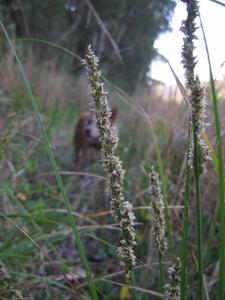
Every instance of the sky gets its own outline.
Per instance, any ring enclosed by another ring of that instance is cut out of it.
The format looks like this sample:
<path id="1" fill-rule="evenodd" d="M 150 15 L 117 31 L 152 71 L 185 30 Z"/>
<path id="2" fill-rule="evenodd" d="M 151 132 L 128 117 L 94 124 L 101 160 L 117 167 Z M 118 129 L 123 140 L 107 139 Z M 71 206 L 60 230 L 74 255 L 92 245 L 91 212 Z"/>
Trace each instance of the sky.
<path id="1" fill-rule="evenodd" d="M 217 4 L 209 0 L 200 0 L 199 2 L 201 15 L 209 49 L 213 72 L 215 78 L 220 80 L 224 74 L 225 76 L 225 67 L 221 68 L 221 64 L 225 61 L 225 7 Z M 177 0 L 177 5 L 175 9 L 171 24 L 172 31 L 160 35 L 153 46 L 158 50 L 158 52 L 166 57 L 169 61 L 181 82 L 184 82 L 183 70 L 181 62 L 181 50 L 183 42 L 183 34 L 180 30 L 181 22 L 185 18 L 186 14 L 185 4 L 179 0 Z M 197 32 L 198 39 L 195 43 L 196 47 L 196 54 L 198 62 L 196 71 L 202 81 L 208 81 L 209 75 L 207 59 L 201 30 L 199 28 Z M 176 84 L 173 76 L 167 64 L 155 59 L 151 66 L 151 77 L 154 79 L 159 80 L 168 85 L 174 85 Z M 225 3 L 225 0 L 220 0 L 220 2 Z"/>

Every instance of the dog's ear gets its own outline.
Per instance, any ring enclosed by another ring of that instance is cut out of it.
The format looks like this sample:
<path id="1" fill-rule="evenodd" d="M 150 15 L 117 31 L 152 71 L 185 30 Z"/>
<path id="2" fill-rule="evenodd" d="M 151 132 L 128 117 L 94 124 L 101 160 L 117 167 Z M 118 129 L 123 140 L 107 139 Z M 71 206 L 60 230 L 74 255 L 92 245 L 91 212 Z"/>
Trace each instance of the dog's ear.
<path id="1" fill-rule="evenodd" d="M 114 123 L 116 120 L 118 115 L 118 111 L 117 107 L 113 107 L 111 110 L 111 118 L 110 116 L 111 123 Z"/>

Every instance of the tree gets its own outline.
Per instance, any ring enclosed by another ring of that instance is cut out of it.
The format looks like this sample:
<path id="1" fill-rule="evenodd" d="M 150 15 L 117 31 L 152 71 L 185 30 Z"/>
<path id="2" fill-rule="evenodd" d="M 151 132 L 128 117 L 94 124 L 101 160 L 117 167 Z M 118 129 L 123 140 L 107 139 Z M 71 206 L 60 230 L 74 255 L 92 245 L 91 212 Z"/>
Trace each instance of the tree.
<path id="1" fill-rule="evenodd" d="M 176 2 L 172 0 L 66 0 L 47 0 L 43 1 L 35 0 L 21 0 L 17 2 L 22 5 L 15 5 L 15 1 L 2 1 L 1 6 L 7 6 L 11 20 L 15 27 L 17 36 L 21 37 L 29 34 L 29 36 L 49 40 L 65 46 L 80 56 L 84 58 L 88 44 L 92 44 L 96 54 L 100 57 L 103 67 L 104 73 L 116 84 L 128 91 L 133 91 L 138 81 L 143 78 L 149 64 L 155 55 L 154 42 L 160 33 L 164 32 L 169 29 L 169 21 Z"/>

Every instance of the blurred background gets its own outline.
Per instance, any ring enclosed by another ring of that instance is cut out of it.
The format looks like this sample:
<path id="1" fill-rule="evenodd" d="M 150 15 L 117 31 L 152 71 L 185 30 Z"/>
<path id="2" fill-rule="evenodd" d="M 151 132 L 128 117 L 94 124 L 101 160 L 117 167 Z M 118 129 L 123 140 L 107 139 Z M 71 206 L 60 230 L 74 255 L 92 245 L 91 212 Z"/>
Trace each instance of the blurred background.
<path id="1" fill-rule="evenodd" d="M 1 19 L 12 35 L 18 38 L 34 38 L 41 39 L 53 42 L 67 48 L 78 55 L 83 59 L 88 45 L 91 44 L 95 50 L 96 54 L 101 60 L 101 65 L 107 77 L 124 90 L 134 92 L 137 83 L 144 78 L 148 66 L 156 54 L 154 47 L 154 43 L 159 34 L 169 29 L 169 25 L 175 5 L 175 2 L 171 0 L 149 1 L 118 1 L 86 1 L 73 0 L 29 1 L 1 0 Z M 65 68 L 76 76 L 82 69 L 76 60 L 45 46 L 39 44 L 33 45 L 33 43 L 21 41 L 22 46 L 33 47 L 37 53 L 37 56 L 43 63 L 49 59 L 57 61 L 57 67 Z"/>

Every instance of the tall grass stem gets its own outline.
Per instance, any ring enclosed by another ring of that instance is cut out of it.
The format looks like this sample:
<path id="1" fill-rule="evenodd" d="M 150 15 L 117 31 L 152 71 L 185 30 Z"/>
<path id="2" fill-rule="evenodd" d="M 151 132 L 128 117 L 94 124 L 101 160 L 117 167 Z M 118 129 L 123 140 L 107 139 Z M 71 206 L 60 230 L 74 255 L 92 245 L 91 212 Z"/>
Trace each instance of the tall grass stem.
<path id="1" fill-rule="evenodd" d="M 134 269 L 132 269 L 131 274 L 131 282 L 132 286 L 136 287 L 136 283 Z M 133 290 L 134 298 L 136 300 L 140 300 L 139 295 L 137 289 L 134 288 Z"/>
<path id="2" fill-rule="evenodd" d="M 195 132 L 195 128 L 193 133 L 194 137 L 194 166 L 195 180 L 196 196 L 197 216 L 197 228 L 198 248 L 198 253 L 199 273 L 199 295 L 201 300 L 203 299 L 204 293 L 203 269 L 203 257 L 202 236 L 202 219 L 201 206 L 200 187 L 200 183 L 199 164 L 198 143 L 198 139 L 196 131 Z M 193 116 L 193 127 L 195 127 L 195 121 Z"/>
<path id="3" fill-rule="evenodd" d="M 186 274 L 187 260 L 187 242 L 188 224 L 189 204 L 190 184 L 190 158 L 191 144 L 190 137 L 191 125 L 189 121 L 188 133 L 188 137 L 187 148 L 186 156 L 185 181 L 185 188 L 184 209 L 184 213 L 183 230 L 182 251 L 182 259 L 181 280 L 181 300 L 185 299 L 185 292 L 187 284 Z"/>

